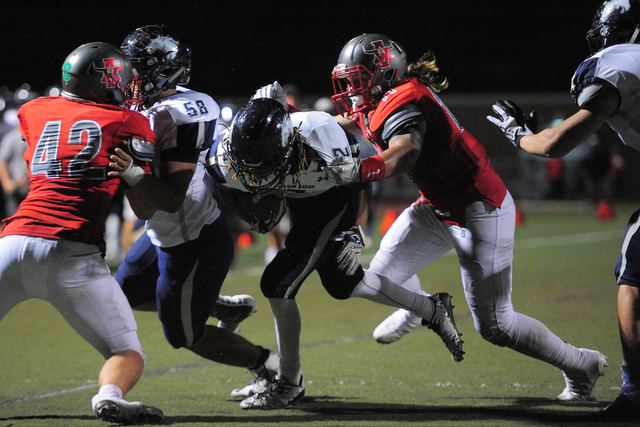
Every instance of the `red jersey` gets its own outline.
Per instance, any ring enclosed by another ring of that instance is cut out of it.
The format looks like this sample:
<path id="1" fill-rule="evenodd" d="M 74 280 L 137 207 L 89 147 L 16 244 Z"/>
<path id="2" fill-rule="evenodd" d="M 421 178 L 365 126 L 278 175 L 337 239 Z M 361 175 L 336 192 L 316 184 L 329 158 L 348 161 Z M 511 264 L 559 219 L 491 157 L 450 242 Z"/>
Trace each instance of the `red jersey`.
<path id="1" fill-rule="evenodd" d="M 121 182 L 119 178 L 108 177 L 110 155 L 114 154 L 115 147 L 124 147 L 123 141 L 132 137 L 155 143 L 155 137 L 147 119 L 139 113 L 111 105 L 72 101 L 61 97 L 43 97 L 30 102 L 21 107 L 18 113 L 21 134 L 28 145 L 24 156 L 29 174 L 29 193 L 14 215 L 6 220 L 0 236 L 16 234 L 55 239 L 62 239 L 97 245 L 104 254 L 105 248 L 104 236 L 106 216 L 112 199 Z M 150 173 L 149 165 L 144 165 L 145 173 Z"/>
<path id="2" fill-rule="evenodd" d="M 387 92 L 375 109 L 368 113 L 368 126 L 360 115 L 357 121 L 364 133 L 371 141 L 379 146 L 386 146 L 381 137 L 385 121 L 402 106 L 409 103 L 417 105 L 424 113 L 426 124 L 423 146 L 414 168 L 409 175 L 422 196 L 421 201 L 429 203 L 442 221 L 464 225 L 464 211 L 467 206 L 477 201 L 483 201 L 500 208 L 507 191 L 503 182 L 493 169 L 484 148 L 476 138 L 461 127 L 453 115 L 431 89 L 414 78 Z"/>

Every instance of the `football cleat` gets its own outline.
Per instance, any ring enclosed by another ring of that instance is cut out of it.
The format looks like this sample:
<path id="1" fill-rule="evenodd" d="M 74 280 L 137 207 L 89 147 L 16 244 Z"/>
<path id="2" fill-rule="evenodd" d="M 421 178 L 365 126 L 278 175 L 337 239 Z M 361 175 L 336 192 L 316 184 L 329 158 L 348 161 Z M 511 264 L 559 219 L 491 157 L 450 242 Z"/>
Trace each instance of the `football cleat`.
<path id="1" fill-rule="evenodd" d="M 162 424 L 164 421 L 164 414 L 160 409 L 142 404 L 141 402 L 129 402 L 122 399 L 116 399 L 112 400 L 103 400 L 98 402 L 94 407 L 94 413 L 98 419 L 107 422 L 125 424 Z"/>
<path id="2" fill-rule="evenodd" d="M 373 337 L 378 343 L 385 344 L 389 344 L 397 341 L 421 324 L 421 319 L 405 309 L 398 309 L 379 324 L 373 332 Z"/>
<path id="3" fill-rule="evenodd" d="M 440 336 L 442 340 L 451 354 L 453 360 L 459 362 L 463 360 L 464 352 L 462 348 L 463 341 L 460 339 L 461 335 L 457 329 L 453 315 L 453 310 L 454 306 L 451 303 L 451 296 L 446 293 L 437 293 L 428 297 L 434 302 L 434 314 L 430 320 L 422 319 L 422 324 L 426 326 Z"/>
<path id="4" fill-rule="evenodd" d="M 249 370 L 256 375 L 255 379 L 244 387 L 239 389 L 235 389 L 230 393 L 231 397 L 237 397 L 246 398 L 263 392 L 267 389 L 269 385 L 273 383 L 277 375 L 277 371 L 269 371 L 263 364 L 258 370 Z"/>
<path id="5" fill-rule="evenodd" d="M 594 414 L 590 414 L 588 418 L 591 421 L 617 421 L 621 422 L 628 421 L 640 422 L 640 404 L 634 402 L 625 394 L 621 393 L 612 403 Z"/>
<path id="6" fill-rule="evenodd" d="M 229 296 L 219 295 L 212 311 L 211 317 L 216 317 L 219 321 L 217 326 L 237 333 L 241 322 L 256 312 L 256 300 L 251 296 L 244 293 L 239 295 Z"/>
<path id="7" fill-rule="evenodd" d="M 594 400 L 590 395 L 598 378 L 604 374 L 604 368 L 608 366 L 607 359 L 604 355 L 596 351 L 582 348 L 578 350 L 591 360 L 586 370 L 579 370 L 569 373 L 563 372 L 566 384 L 566 386 L 562 393 L 557 396 L 555 400 L 562 401 L 583 401 Z"/>
<path id="8" fill-rule="evenodd" d="M 245 409 L 251 409 L 268 410 L 281 409 L 290 405 L 294 405 L 304 397 L 305 391 L 304 379 L 301 377 L 299 385 L 295 385 L 286 383 L 280 379 L 268 386 L 266 390 L 261 393 L 252 396 L 244 400 L 240 404 L 240 408 Z"/>
<path id="9" fill-rule="evenodd" d="M 230 394 L 231 397 L 237 398 L 239 397 L 244 399 L 263 392 L 266 390 L 271 383 L 268 379 L 261 376 L 257 376 L 253 381 L 249 383 L 245 386 L 241 388 L 232 390 Z"/>

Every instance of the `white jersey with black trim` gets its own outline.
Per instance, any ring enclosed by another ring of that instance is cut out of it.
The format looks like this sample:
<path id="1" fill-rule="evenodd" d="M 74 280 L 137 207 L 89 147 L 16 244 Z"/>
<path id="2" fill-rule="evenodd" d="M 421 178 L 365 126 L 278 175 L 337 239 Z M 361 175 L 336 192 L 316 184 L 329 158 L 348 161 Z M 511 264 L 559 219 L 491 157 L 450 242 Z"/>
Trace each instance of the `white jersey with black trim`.
<path id="1" fill-rule="evenodd" d="M 583 62 L 577 69 L 572 79 L 571 95 L 576 101 L 583 89 L 589 85 L 604 81 L 617 89 L 620 95 L 621 101 L 617 112 L 606 120 L 613 130 L 617 132 L 624 144 L 640 151 L 640 44 L 617 44 L 601 50 Z"/>
<path id="2" fill-rule="evenodd" d="M 301 135 L 306 146 L 308 164 L 297 173 L 287 175 L 284 181 L 283 189 L 286 197 L 295 198 L 301 198 L 314 196 L 326 191 L 337 184 L 327 176 L 322 167 L 332 163 L 336 159 L 342 157 L 357 157 L 351 150 L 350 142 L 342 128 L 332 116 L 324 112 L 318 111 L 310 112 L 298 112 L 290 114 L 293 126 L 297 128 Z M 228 188 L 244 191 L 248 191 L 238 179 L 234 178 L 235 172 L 231 167 L 227 158 L 227 138 L 222 138 L 217 145 L 213 161 L 219 183 Z M 309 153 L 318 155 L 309 155 Z"/>
<path id="3" fill-rule="evenodd" d="M 160 100 L 143 113 L 149 117 L 152 128 L 157 137 L 157 145 L 161 160 L 181 161 L 183 156 L 198 156 L 197 166 L 188 188 L 184 202 L 177 213 L 158 211 L 146 223 L 147 233 L 154 245 L 162 247 L 172 247 L 197 238 L 203 226 L 211 223 L 217 219 L 221 213 L 216 201 L 205 181 L 205 160 L 206 154 L 214 139 L 220 111 L 219 106 L 209 95 L 179 87 L 179 93 Z"/>

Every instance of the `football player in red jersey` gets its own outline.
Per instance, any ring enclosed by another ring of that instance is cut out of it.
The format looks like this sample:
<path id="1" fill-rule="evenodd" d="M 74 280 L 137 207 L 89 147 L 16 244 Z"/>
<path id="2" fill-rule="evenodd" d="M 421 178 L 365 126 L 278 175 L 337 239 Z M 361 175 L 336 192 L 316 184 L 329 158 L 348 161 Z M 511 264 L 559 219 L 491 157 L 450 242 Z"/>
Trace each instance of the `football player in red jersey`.
<path id="1" fill-rule="evenodd" d="M 339 113 L 342 124 L 361 133 L 378 148 L 379 154 L 360 161 L 345 159 L 328 167 L 326 171 L 340 183 L 376 181 L 407 173 L 422 195 L 417 201 L 404 210 L 385 235 L 369 269 L 398 283 L 419 289 L 418 271 L 454 248 L 459 260 L 464 292 L 477 330 L 483 338 L 496 345 L 507 347 L 560 368 L 566 378 L 566 390 L 557 397 L 561 400 L 572 400 L 589 396 L 606 363 L 605 357 L 597 351 L 574 347 L 553 334 L 545 325 L 535 319 L 514 311 L 511 299 L 515 212 L 513 199 L 491 165 L 483 146 L 460 124 L 436 94 L 447 87 L 447 80 L 439 77 L 435 57 L 429 53 L 408 67 L 405 50 L 394 40 L 382 34 L 363 34 L 352 39 L 343 47 L 333 72 L 334 95 L 332 100 Z M 389 322 L 387 332 L 390 336 L 399 329 L 406 333 L 411 327 L 403 328 L 403 323 L 411 321 L 413 315 L 407 314 L 402 322 Z"/>
<path id="2" fill-rule="evenodd" d="M 127 423 L 139 422 L 156 423 L 163 421 L 163 412 L 156 408 L 124 400 L 124 395 L 135 386 L 143 372 L 145 356 L 137 335 L 137 325 L 130 306 L 104 260 L 105 244 L 103 239 L 109 204 L 117 188 L 124 183 L 127 193 L 138 192 L 137 186 L 148 192 L 153 184 L 148 163 L 154 156 L 154 135 L 146 118 L 127 108 L 137 102 L 138 82 L 132 64 L 121 51 L 107 43 L 96 42 L 82 45 L 68 55 L 62 66 L 62 97 L 41 97 L 24 105 L 18 112 L 22 137 L 28 146 L 24 158 L 28 167 L 30 191 L 14 215 L 4 221 L 0 242 L 0 320 L 18 303 L 33 298 L 42 299 L 52 304 L 75 330 L 107 359 L 99 375 L 99 392 L 91 399 L 95 416 L 105 421 Z M 140 205 L 132 196 L 132 209 L 145 218 L 154 207 Z M 129 152 L 136 162 L 123 163 L 117 154 Z"/>

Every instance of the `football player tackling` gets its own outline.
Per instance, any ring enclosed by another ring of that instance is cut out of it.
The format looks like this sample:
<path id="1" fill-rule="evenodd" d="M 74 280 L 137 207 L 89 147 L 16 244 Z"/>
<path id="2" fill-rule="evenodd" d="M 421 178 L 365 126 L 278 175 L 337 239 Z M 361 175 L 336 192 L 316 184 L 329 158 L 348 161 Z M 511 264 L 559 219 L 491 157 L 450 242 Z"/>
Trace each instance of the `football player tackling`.
<path id="1" fill-rule="evenodd" d="M 45 300 L 56 308 L 76 332 L 107 359 L 99 374 L 99 390 L 92 400 L 92 411 L 103 421 L 123 423 L 161 423 L 165 417 L 160 409 L 124 400 L 124 395 L 133 388 L 143 373 L 145 356 L 138 338 L 136 321 L 127 300 L 104 261 L 105 245 L 103 238 L 109 205 L 118 187 L 126 181 L 125 193 L 131 195 L 151 191 L 155 181 L 151 177 L 148 162 L 153 159 L 155 137 L 146 118 L 127 108 L 138 102 L 139 81 L 129 60 L 122 52 L 110 44 L 97 42 L 82 45 L 68 55 L 62 66 L 62 96 L 39 98 L 24 105 L 19 112 L 20 130 L 27 147 L 24 157 L 28 167 L 30 191 L 14 215 L 5 221 L 0 240 L 0 320 L 18 303 L 33 298 Z M 145 218 L 153 212 L 153 206 L 139 204 L 135 195 L 131 206 L 139 217 Z M 125 156 L 125 151 L 137 159 L 121 168 L 114 157 L 119 153 Z"/>
<path id="2" fill-rule="evenodd" d="M 560 368 L 566 378 L 566 389 L 556 398 L 570 400 L 588 396 L 606 364 L 605 357 L 597 351 L 576 348 L 555 335 L 540 321 L 514 311 L 511 298 L 515 211 L 513 199 L 492 167 L 484 148 L 476 138 L 465 130 L 436 94 L 448 86 L 439 76 L 434 56 L 429 53 L 408 67 L 405 50 L 394 40 L 380 34 L 363 34 L 352 39 L 343 47 L 333 72 L 334 95 L 332 99 L 344 125 L 362 134 L 378 147 L 380 154 L 363 160 L 344 158 L 326 169 L 341 184 L 380 180 L 406 173 L 420 191 L 421 197 L 402 212 L 384 236 L 369 268 L 373 272 L 418 291 L 420 286 L 416 274 L 424 267 L 454 249 L 459 260 L 463 289 L 476 329 L 483 338 L 495 345 L 509 348 Z"/>

